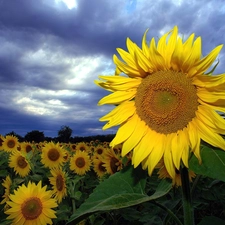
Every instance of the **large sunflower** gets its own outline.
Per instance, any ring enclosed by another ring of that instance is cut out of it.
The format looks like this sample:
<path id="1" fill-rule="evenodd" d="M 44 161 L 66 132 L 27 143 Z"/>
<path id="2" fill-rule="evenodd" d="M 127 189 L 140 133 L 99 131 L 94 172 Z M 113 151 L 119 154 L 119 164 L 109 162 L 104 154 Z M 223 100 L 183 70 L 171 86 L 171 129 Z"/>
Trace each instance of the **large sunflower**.
<path id="1" fill-rule="evenodd" d="M 179 170 L 181 163 L 188 167 L 189 152 L 193 152 L 201 163 L 200 150 L 200 139 L 214 146 L 225 150 L 225 141 L 219 134 L 225 134 L 225 121 L 216 111 L 225 112 L 225 75 L 223 74 L 212 76 L 212 72 L 206 74 L 206 72 L 215 60 L 223 45 L 218 46 L 214 49 L 206 56 L 202 58 L 201 47 L 201 38 L 194 39 L 194 34 L 191 34 L 185 42 L 178 35 L 178 28 L 175 26 L 173 30 L 167 33 L 160 38 L 157 45 L 153 37 L 149 45 L 146 41 L 147 30 L 143 37 L 141 49 L 127 37 L 127 45 L 128 51 L 118 48 L 117 50 L 121 58 L 120 60 L 115 54 L 113 58 L 116 66 L 116 72 L 115 76 L 99 76 L 102 80 L 96 82 L 98 85 L 107 90 L 113 92 L 99 101 L 99 105 L 107 104 L 118 105 L 111 112 L 101 118 L 100 121 L 109 121 L 103 128 L 104 130 L 113 126 L 120 126 L 116 135 L 111 144 L 112 147 L 121 143 L 123 144 L 122 151 L 122 156 L 133 150 L 132 164 L 136 167 L 141 163 L 144 169 L 148 168 L 149 176 L 161 158 L 164 160 L 165 166 L 170 176 L 175 179 L 175 172 L 174 167 Z"/>
<path id="2" fill-rule="evenodd" d="M 49 142 L 50 143 L 46 143 L 42 149 L 41 160 L 41 161 L 44 165 L 46 167 L 52 168 L 61 166 L 65 161 L 64 157 L 66 157 L 66 150 L 57 143 Z"/>
<path id="3" fill-rule="evenodd" d="M 53 187 L 53 194 L 55 197 L 58 203 L 61 203 L 63 198 L 66 196 L 67 196 L 66 178 L 66 176 L 65 172 L 63 172 L 61 168 L 52 168 L 50 172 L 51 172 L 52 177 L 49 177 L 49 180 L 51 184 Z"/>
<path id="4" fill-rule="evenodd" d="M 41 225 L 53 224 L 52 221 L 53 218 L 56 218 L 55 211 L 51 208 L 54 208 L 58 206 L 55 199 L 51 197 L 53 196 L 51 191 L 46 191 L 47 186 L 42 187 L 41 181 L 37 184 L 29 182 L 27 186 L 23 185 L 13 192 L 15 193 L 9 195 L 10 201 L 7 201 L 7 203 L 11 208 L 4 212 L 9 216 L 6 218 L 12 220 L 12 225 L 36 224 L 43 224 Z"/>
<path id="5" fill-rule="evenodd" d="M 18 152 L 17 150 L 12 152 L 9 158 L 9 167 L 13 168 L 16 174 L 18 174 L 22 177 L 24 177 L 28 175 L 31 169 L 30 163 L 29 162 L 26 158 L 24 154 L 22 154 L 19 150 Z"/>

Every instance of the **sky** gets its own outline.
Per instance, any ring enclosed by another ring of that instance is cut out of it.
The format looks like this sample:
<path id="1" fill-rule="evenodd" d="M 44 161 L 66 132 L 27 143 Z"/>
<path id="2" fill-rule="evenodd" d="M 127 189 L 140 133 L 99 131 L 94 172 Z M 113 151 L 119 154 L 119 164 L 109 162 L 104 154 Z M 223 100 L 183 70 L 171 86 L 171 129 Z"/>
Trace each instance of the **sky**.
<path id="1" fill-rule="evenodd" d="M 202 37 L 202 52 L 204 56 L 218 45 L 225 44 L 225 7 L 224 0 L 188 0 L 65 0 L 0 0 L 0 130 L 0 134 L 4 135 L 13 131 L 22 136 L 33 130 L 40 130 L 47 137 L 57 137 L 59 129 L 63 126 L 69 126 L 73 131 L 72 136 L 88 136 L 110 134 L 114 134 L 118 128 L 114 128 L 104 131 L 102 130 L 103 122 L 99 122 L 99 118 L 109 112 L 114 106 L 97 106 L 98 101 L 109 93 L 94 84 L 99 75 L 113 75 L 115 68 L 112 58 L 113 54 L 117 54 L 116 48 L 122 48 L 126 50 L 126 38 L 128 37 L 140 46 L 144 31 L 149 28 L 147 36 L 148 41 L 153 37 L 158 38 L 166 32 L 170 31 L 176 24 L 179 29 L 179 33 L 183 38 L 187 37 L 192 33 Z M 218 57 L 220 63 L 214 73 L 225 73 L 225 46 Z"/>

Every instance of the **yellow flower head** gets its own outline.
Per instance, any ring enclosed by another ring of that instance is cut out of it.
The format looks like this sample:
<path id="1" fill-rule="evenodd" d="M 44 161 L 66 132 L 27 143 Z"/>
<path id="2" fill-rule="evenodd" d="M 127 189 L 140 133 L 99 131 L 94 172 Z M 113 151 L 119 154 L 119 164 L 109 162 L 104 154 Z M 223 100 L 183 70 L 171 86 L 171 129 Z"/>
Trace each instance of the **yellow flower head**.
<path id="1" fill-rule="evenodd" d="M 112 147 L 123 143 L 122 152 L 123 157 L 133 149 L 132 162 L 135 168 L 141 163 L 143 168 L 148 170 L 149 176 L 159 161 L 163 158 L 166 170 L 172 178 L 176 176 L 175 168 L 179 170 L 181 163 L 188 167 L 189 152 L 193 152 L 201 163 L 200 150 L 200 141 L 201 139 L 216 147 L 225 150 L 225 141 L 219 134 L 225 134 L 225 121 L 216 111 L 225 112 L 225 74 L 212 76 L 211 73 L 205 74 L 216 58 L 222 47 L 221 45 L 212 50 L 208 55 L 202 58 L 201 45 L 201 38 L 199 37 L 194 40 L 194 34 L 191 34 L 185 42 L 178 35 L 178 28 L 175 26 L 172 31 L 165 34 L 159 39 L 158 44 L 153 37 L 148 45 L 146 38 L 147 30 L 144 35 L 141 48 L 127 38 L 127 47 L 128 51 L 118 48 L 117 50 L 121 58 L 120 60 L 115 54 L 113 58 L 116 66 L 116 75 L 112 76 L 99 76 L 103 80 L 96 81 L 96 84 L 112 93 L 106 96 L 99 101 L 99 105 L 108 104 L 117 105 L 114 109 L 106 115 L 101 118 L 100 121 L 108 121 L 103 128 L 104 130 L 113 126 L 119 126 L 117 133 L 111 144 Z"/>
<path id="2" fill-rule="evenodd" d="M 30 152 L 33 151 L 33 145 L 31 143 L 27 142 L 24 142 L 20 143 L 20 151 L 24 153 L 25 154 Z"/>
<path id="3" fill-rule="evenodd" d="M 73 171 L 79 175 L 83 175 L 87 173 L 86 172 L 90 170 L 91 162 L 90 158 L 87 152 L 85 151 L 76 150 L 76 152 L 73 156 L 70 161 L 70 170 Z"/>
<path id="4" fill-rule="evenodd" d="M 46 143 L 42 149 L 41 160 L 41 161 L 44 165 L 46 167 L 52 168 L 61 166 L 65 161 L 66 154 L 66 150 L 57 143 L 49 142 L 50 143 Z"/>
<path id="5" fill-rule="evenodd" d="M 0 203 L 0 204 L 4 204 L 9 200 L 10 190 L 12 184 L 12 180 L 11 180 L 10 176 L 7 176 L 3 181 L 2 185 L 5 189 L 4 195 L 2 197 L 3 199 Z"/>
<path id="6" fill-rule="evenodd" d="M 2 148 L 7 152 L 11 152 L 15 150 L 17 150 L 18 146 L 19 148 L 19 143 L 18 138 L 12 135 L 8 135 L 3 139 Z"/>
<path id="7" fill-rule="evenodd" d="M 20 152 L 20 151 L 17 150 L 12 152 L 9 158 L 9 167 L 13 168 L 16 174 L 18 174 L 22 177 L 24 177 L 28 175 L 31 169 L 30 164 L 26 158 L 25 155 Z"/>
<path id="8" fill-rule="evenodd" d="M 104 165 L 105 163 L 104 164 L 103 159 L 102 157 L 98 157 L 94 159 L 93 160 L 93 169 L 99 178 L 101 178 L 105 175 L 107 171 Z"/>
<path id="9" fill-rule="evenodd" d="M 165 167 L 163 160 L 160 160 L 160 161 L 156 167 L 156 168 L 160 168 L 159 169 L 157 173 L 159 178 L 162 179 L 163 179 L 167 178 L 172 179 L 172 184 L 177 187 L 182 185 L 181 179 L 181 175 L 179 170 L 178 170 L 174 167 L 175 172 L 175 176 L 173 177 L 170 176 L 166 168 Z M 189 181 L 192 182 L 192 179 L 196 177 L 195 173 L 193 171 L 189 170 L 188 173 Z"/>
<path id="10" fill-rule="evenodd" d="M 117 172 L 122 169 L 122 161 L 120 155 L 115 153 L 113 149 L 108 148 L 104 155 L 104 158 L 102 160 L 104 164 L 103 166 L 105 167 L 108 174 L 113 174 Z"/>
<path id="11" fill-rule="evenodd" d="M 46 191 L 47 186 L 42 187 L 41 181 L 37 184 L 29 182 L 27 186 L 23 185 L 13 192 L 15 193 L 9 195 L 10 201 L 7 201 L 7 203 L 11 208 L 4 212 L 8 215 L 7 219 L 12 220 L 12 225 L 35 224 L 44 224 L 42 225 L 53 224 L 51 219 L 56 218 L 55 211 L 51 208 L 54 208 L 58 206 L 55 199 L 51 197 L 53 196 L 51 191 Z"/>
<path id="12" fill-rule="evenodd" d="M 63 198 L 66 196 L 67 196 L 66 178 L 66 176 L 65 172 L 63 172 L 61 168 L 52 168 L 50 172 L 51 172 L 52 177 L 49 177 L 50 184 L 53 186 L 53 194 L 55 197 L 58 203 L 61 203 Z"/>

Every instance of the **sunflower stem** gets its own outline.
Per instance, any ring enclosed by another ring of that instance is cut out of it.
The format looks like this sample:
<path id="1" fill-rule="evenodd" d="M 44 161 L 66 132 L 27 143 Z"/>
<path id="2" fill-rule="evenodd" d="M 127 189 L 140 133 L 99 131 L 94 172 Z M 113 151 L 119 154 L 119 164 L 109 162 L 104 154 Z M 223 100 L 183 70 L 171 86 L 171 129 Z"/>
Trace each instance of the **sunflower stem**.
<path id="1" fill-rule="evenodd" d="M 72 207 L 73 215 L 75 213 L 76 209 L 75 198 L 71 198 L 72 203 Z"/>
<path id="2" fill-rule="evenodd" d="M 194 214 L 192 205 L 191 192 L 190 188 L 189 175 L 188 170 L 186 167 L 182 167 L 180 170 L 182 185 L 182 197 L 183 207 L 184 221 L 184 225 L 194 225 Z"/>

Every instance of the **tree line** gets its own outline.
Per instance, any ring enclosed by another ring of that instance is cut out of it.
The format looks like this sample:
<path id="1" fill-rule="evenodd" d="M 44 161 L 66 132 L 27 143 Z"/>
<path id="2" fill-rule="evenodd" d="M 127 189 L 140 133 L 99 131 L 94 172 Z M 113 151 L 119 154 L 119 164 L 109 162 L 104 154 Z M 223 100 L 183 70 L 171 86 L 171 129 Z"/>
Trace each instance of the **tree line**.
<path id="1" fill-rule="evenodd" d="M 46 137 L 44 133 L 44 132 L 37 130 L 33 130 L 27 133 L 24 137 L 18 134 L 13 131 L 4 135 L 12 135 L 17 137 L 20 142 L 26 141 L 29 142 L 33 142 L 38 143 L 46 141 L 51 141 L 63 143 L 68 143 L 87 142 L 94 141 L 98 140 L 102 142 L 109 142 L 114 138 L 115 134 L 102 135 L 86 136 L 84 137 L 80 136 L 76 136 L 72 137 L 73 130 L 68 126 L 61 126 L 60 130 L 58 132 L 58 136 L 56 137 Z"/>

